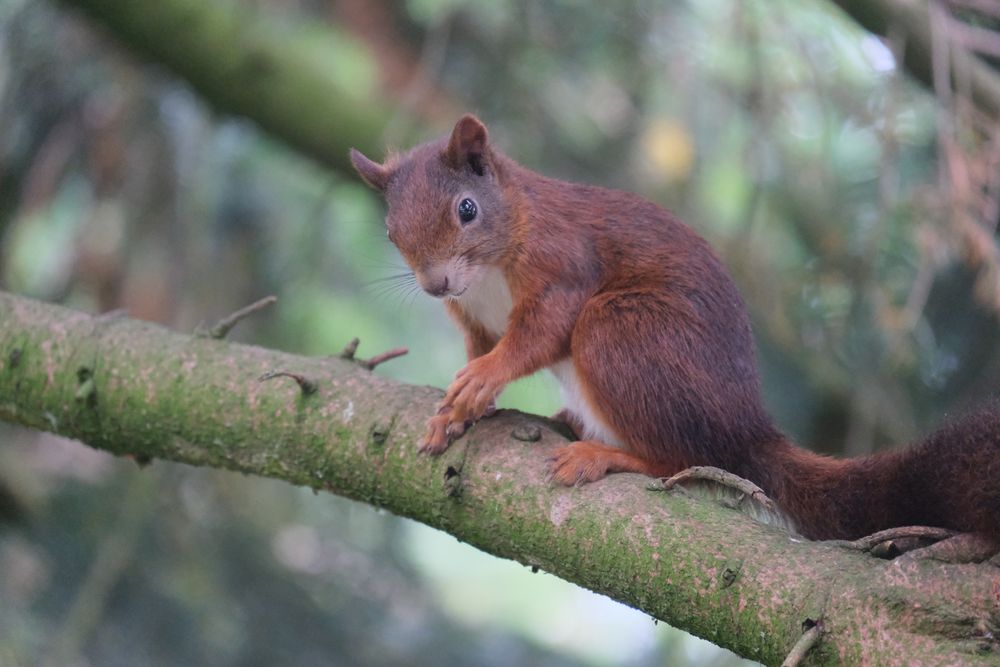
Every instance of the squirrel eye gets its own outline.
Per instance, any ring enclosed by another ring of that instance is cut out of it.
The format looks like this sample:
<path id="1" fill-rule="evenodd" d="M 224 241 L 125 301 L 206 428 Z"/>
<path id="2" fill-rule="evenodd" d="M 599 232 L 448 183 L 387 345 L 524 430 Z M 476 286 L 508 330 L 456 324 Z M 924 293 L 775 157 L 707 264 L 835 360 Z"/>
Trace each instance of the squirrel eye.
<path id="1" fill-rule="evenodd" d="M 474 200 L 467 198 L 461 200 L 458 206 L 458 214 L 460 219 L 463 224 L 467 224 L 476 218 L 478 212 L 478 208 Z"/>

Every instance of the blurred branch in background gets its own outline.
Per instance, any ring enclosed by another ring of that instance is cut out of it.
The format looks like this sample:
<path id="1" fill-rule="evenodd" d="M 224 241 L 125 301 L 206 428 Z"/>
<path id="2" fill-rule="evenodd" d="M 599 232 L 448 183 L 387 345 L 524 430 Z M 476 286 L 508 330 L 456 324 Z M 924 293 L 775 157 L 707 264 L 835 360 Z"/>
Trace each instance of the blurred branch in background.
<path id="1" fill-rule="evenodd" d="M 386 97 L 392 100 L 392 109 L 382 135 L 387 145 L 401 145 L 417 127 L 450 122 L 466 110 L 464 102 L 454 96 L 440 81 L 448 51 L 450 33 L 455 22 L 450 16 L 424 29 L 407 18 L 396 0 L 330 0 L 331 14 L 354 36 L 363 42 L 375 61 Z"/>
<path id="2" fill-rule="evenodd" d="M 266 12 L 231 2 L 204 2 L 200 0 L 64 0 L 66 4 L 84 11 L 139 56 L 163 65 L 189 82 L 207 102 L 220 112 L 248 117 L 295 149 L 334 169 L 350 170 L 347 153 L 351 146 L 361 146 L 373 151 L 380 149 L 380 136 L 390 111 L 378 102 L 377 71 L 367 68 L 362 53 L 341 49 L 336 60 L 328 58 L 331 43 L 349 39 L 332 26 L 298 25 Z"/>
<path id="3" fill-rule="evenodd" d="M 933 85 L 941 110 L 938 116 L 939 180 L 943 200 L 948 204 L 943 216 L 950 222 L 953 250 L 978 272 L 975 291 L 977 299 L 1000 314 L 1000 254 L 995 239 L 1000 213 L 1000 114 L 984 113 L 977 103 L 974 88 L 969 95 L 970 82 L 962 72 L 952 67 L 967 46 L 965 24 L 955 18 L 939 4 L 930 5 L 933 45 Z M 981 44 L 992 34 L 992 43 L 1000 48 L 1000 33 L 978 28 Z M 937 244 L 947 249 L 948 244 Z"/>
<path id="4" fill-rule="evenodd" d="M 927 2 L 908 2 L 904 0 L 832 0 L 865 28 L 878 34 L 888 36 L 893 29 L 901 30 L 907 46 L 904 53 L 903 64 L 919 80 L 929 87 L 935 86 L 935 77 L 932 14 L 943 6 L 939 0 Z M 975 104 L 995 118 L 1000 118 L 1000 72 L 985 63 L 968 48 L 976 46 L 967 39 L 953 46 L 950 62 L 951 75 L 957 86 L 967 86 L 969 95 Z M 957 7 L 963 3 L 952 3 Z M 983 3 L 984 8 L 990 3 Z"/>
<path id="5" fill-rule="evenodd" d="M 1000 252 L 994 239 L 1000 214 L 1000 68 L 981 59 L 980 53 L 996 58 L 1000 53 L 1000 4 L 959 0 L 920 2 L 906 2 L 899 0 L 834 0 L 865 28 L 896 39 L 902 62 L 915 77 L 934 91 L 940 108 L 937 116 L 940 193 L 922 200 L 933 209 L 926 213 L 948 221 L 947 230 L 920 224 L 921 266 L 898 323 L 908 333 L 916 327 L 926 304 L 934 274 L 947 262 L 948 250 L 964 259 L 977 274 L 976 294 L 982 303 L 1000 313 Z"/>
<path id="6" fill-rule="evenodd" d="M 895 307 L 877 282 L 861 276 L 857 286 L 870 285 L 869 301 L 874 305 L 886 339 L 887 355 L 875 364 L 893 372 L 909 353 L 906 344 L 924 324 L 925 309 L 937 279 L 959 258 L 975 276 L 975 296 L 986 307 L 1000 314 L 1000 257 L 994 236 L 1000 209 L 1000 69 L 976 55 L 1000 45 L 1000 33 L 996 32 L 997 7 L 989 8 L 988 3 L 901 2 L 897 0 L 834 0 L 865 28 L 887 37 L 897 62 L 936 94 L 938 106 L 936 115 L 937 145 L 939 153 L 937 187 L 927 186 L 912 200 L 917 217 L 913 228 L 920 263 L 904 301 Z M 853 454 L 870 451 L 878 414 L 893 413 L 903 402 L 899 391 L 888 393 L 876 390 L 888 382 L 874 377 L 866 369 L 854 398 L 847 452 Z M 881 221 L 890 216 L 883 189 Z M 899 180 L 886 178 L 885 171 L 894 161 L 883 161 L 882 183 Z M 993 28 L 971 26 L 963 20 L 991 23 Z M 883 133 L 882 145 L 892 146 L 892 132 Z"/>
<path id="7" fill-rule="evenodd" d="M 127 571 L 133 566 L 142 531 L 152 517 L 150 513 L 156 489 L 156 477 L 138 475 L 133 477 L 121 498 L 120 516 L 109 518 L 109 529 L 91 558 L 89 568 L 72 604 L 66 612 L 62 625 L 55 634 L 40 664 L 46 667 L 61 667 L 75 662 L 82 653 L 82 647 L 91 641 L 91 636 L 104 618 L 111 594 Z"/>

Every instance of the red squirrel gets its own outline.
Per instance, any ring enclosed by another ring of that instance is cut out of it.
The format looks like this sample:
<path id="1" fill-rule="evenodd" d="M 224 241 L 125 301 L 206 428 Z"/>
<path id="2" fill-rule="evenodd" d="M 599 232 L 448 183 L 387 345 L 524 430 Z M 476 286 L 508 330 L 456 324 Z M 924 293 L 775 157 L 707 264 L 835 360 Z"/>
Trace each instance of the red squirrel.
<path id="1" fill-rule="evenodd" d="M 425 291 L 440 299 L 465 336 L 468 362 L 448 388 L 439 413 L 431 417 L 421 450 L 439 454 L 473 422 L 491 413 L 497 394 L 511 381 L 547 368 L 560 383 L 566 407 L 560 414 L 579 439 L 557 450 L 551 462 L 551 478 L 565 485 L 596 481 L 611 472 L 633 472 L 656 477 L 670 476 L 692 466 L 714 466 L 753 482 L 778 504 L 799 534 L 812 539 L 853 539 L 895 526 L 926 525 L 982 534 L 1000 544 L 1000 410 L 988 410 L 945 428 L 914 447 L 846 460 L 825 457 L 795 446 L 776 428 L 763 405 L 747 308 L 727 271 L 703 238 L 659 206 L 631 193 L 548 178 L 518 164 L 491 145 L 485 125 L 468 114 L 458 121 L 451 134 L 376 163 L 353 148 L 350 159 L 362 178 L 388 201 L 387 232 Z"/>

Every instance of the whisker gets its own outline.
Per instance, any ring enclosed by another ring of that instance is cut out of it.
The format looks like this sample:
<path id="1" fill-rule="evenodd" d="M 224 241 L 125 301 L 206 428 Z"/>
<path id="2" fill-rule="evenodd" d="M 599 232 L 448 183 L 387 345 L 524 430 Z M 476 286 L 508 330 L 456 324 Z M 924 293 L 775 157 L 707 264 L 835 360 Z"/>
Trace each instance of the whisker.
<path id="1" fill-rule="evenodd" d="M 414 303 L 415 303 L 417 295 L 421 291 L 414 289 L 410 294 L 408 300 L 404 302 L 404 306 L 409 309 L 412 309 Z"/>
<path id="2" fill-rule="evenodd" d="M 371 295 L 376 298 L 379 298 L 406 295 L 411 290 L 415 288 L 415 285 L 411 283 L 405 283 L 401 284 L 393 284 L 381 287 L 370 291 Z"/>
<path id="3" fill-rule="evenodd" d="M 380 277 L 363 284 L 362 288 L 368 292 L 375 299 L 388 299 L 392 302 L 398 303 L 400 307 L 419 289 L 414 273 L 407 268 L 401 267 L 394 268 L 404 268 L 403 272 Z"/>
<path id="4" fill-rule="evenodd" d="M 416 278 L 413 273 L 409 271 L 406 272 L 387 276 L 374 279 L 362 285 L 365 287 L 381 283 L 393 281 L 411 281 Z"/>

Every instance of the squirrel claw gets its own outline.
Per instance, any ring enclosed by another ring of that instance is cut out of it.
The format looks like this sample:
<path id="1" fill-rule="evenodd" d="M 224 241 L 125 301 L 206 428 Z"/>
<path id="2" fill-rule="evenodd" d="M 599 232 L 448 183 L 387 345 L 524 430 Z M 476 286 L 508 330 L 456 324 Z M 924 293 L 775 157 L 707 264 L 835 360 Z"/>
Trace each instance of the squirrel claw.
<path id="1" fill-rule="evenodd" d="M 427 421 L 427 432 L 420 442 L 418 450 L 422 453 L 434 455 L 441 453 L 450 445 L 451 441 L 462 436 L 469 427 L 474 423 L 473 419 L 466 418 L 450 404 L 445 403 L 440 406 L 435 415 Z M 492 399 L 486 406 L 482 416 L 491 417 L 498 411 Z"/>
<path id="2" fill-rule="evenodd" d="M 444 406 L 437 414 L 442 415 L 447 414 L 449 419 L 445 430 L 447 435 L 453 439 L 461 437 L 466 431 L 470 427 L 474 424 L 476 420 L 469 418 L 462 419 L 454 413 L 451 406 Z M 494 416 L 497 411 L 495 402 L 491 400 L 486 406 L 481 418 L 488 418 Z"/>
<path id="3" fill-rule="evenodd" d="M 448 428 L 450 419 L 447 413 L 441 414 L 440 413 L 427 421 L 427 431 L 419 446 L 419 451 L 424 454 L 437 455 L 444 451 L 450 443 L 451 438 L 449 437 Z"/>

